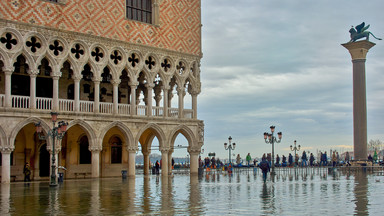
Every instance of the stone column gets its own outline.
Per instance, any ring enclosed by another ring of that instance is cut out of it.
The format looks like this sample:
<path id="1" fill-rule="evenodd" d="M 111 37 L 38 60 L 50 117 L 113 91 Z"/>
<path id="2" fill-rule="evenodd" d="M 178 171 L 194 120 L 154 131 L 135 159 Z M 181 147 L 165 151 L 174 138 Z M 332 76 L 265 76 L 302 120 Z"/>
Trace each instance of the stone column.
<path id="1" fill-rule="evenodd" d="M 134 177 L 135 175 L 135 160 L 137 148 L 136 147 L 128 146 L 127 150 L 129 154 L 128 157 L 128 177 Z"/>
<path id="2" fill-rule="evenodd" d="M 168 117 L 168 95 L 169 87 L 164 87 L 163 85 L 163 94 L 164 98 L 163 101 L 163 105 L 164 107 L 163 106 L 164 117 Z"/>
<path id="3" fill-rule="evenodd" d="M 11 80 L 12 70 L 6 69 L 8 70 L 3 70 L 5 75 L 5 95 L 4 102 L 5 107 L 9 108 L 12 107 L 12 103 L 11 90 Z"/>
<path id="4" fill-rule="evenodd" d="M 168 157 L 168 172 L 170 176 L 172 173 L 172 153 L 174 152 L 170 151 L 169 150 Z"/>
<path id="5" fill-rule="evenodd" d="M 154 91 L 155 95 L 154 97 L 156 104 L 156 109 L 157 107 L 155 115 L 158 116 L 159 116 L 162 114 L 160 113 L 158 108 L 160 107 L 160 102 L 162 98 L 161 93 L 162 90 L 160 85 L 158 85 L 154 87 Z"/>
<path id="6" fill-rule="evenodd" d="M 52 105 L 52 109 L 54 112 L 58 112 L 59 110 L 59 94 L 58 96 L 59 88 L 59 80 L 60 76 L 56 74 L 52 75 L 51 74 L 53 81 L 53 88 Z"/>
<path id="7" fill-rule="evenodd" d="M 92 178 L 99 178 L 100 176 L 100 151 L 102 150 L 95 148 L 97 149 L 90 149 L 90 150 L 92 154 L 92 169 L 91 174 L 92 172 Z"/>
<path id="8" fill-rule="evenodd" d="M 365 71 L 365 67 L 366 55 L 369 49 L 373 47 L 376 44 L 369 41 L 365 40 L 350 43 L 342 44 L 350 53 L 352 58 L 353 68 L 353 114 L 354 136 L 354 160 L 367 160 L 367 122 L 366 99 L 366 90 Z"/>
<path id="9" fill-rule="evenodd" d="M 118 87 L 120 83 L 120 80 L 114 80 L 111 82 L 113 85 L 113 114 L 117 115 L 118 113 Z"/>
<path id="10" fill-rule="evenodd" d="M 136 89 L 138 85 L 138 83 L 136 82 L 130 84 L 131 92 L 130 109 L 131 107 L 131 115 L 135 115 L 137 114 L 136 111 Z"/>
<path id="11" fill-rule="evenodd" d="M 10 166 L 11 162 L 10 159 L 10 155 L 13 150 L 14 149 L 2 147 L 0 150 L 2 154 L 2 170 L 1 183 L 10 183 Z"/>
<path id="12" fill-rule="evenodd" d="M 161 156 L 162 160 L 161 167 L 161 172 L 162 176 L 168 176 L 169 172 L 168 174 L 168 155 L 169 149 L 167 148 L 161 148 L 160 150 L 162 154 Z"/>
<path id="13" fill-rule="evenodd" d="M 80 84 L 81 76 L 77 76 L 79 77 L 73 77 L 74 83 L 74 111 L 76 112 L 80 111 Z"/>
<path id="14" fill-rule="evenodd" d="M 184 97 L 186 93 L 184 88 L 179 88 L 177 89 L 178 95 L 178 110 L 179 114 L 178 117 L 180 118 L 184 118 L 183 112 L 184 108 Z"/>
<path id="15" fill-rule="evenodd" d="M 99 88 L 100 84 L 100 80 L 96 79 L 93 80 L 94 84 L 94 113 L 99 113 L 99 109 L 100 105 L 99 102 L 100 96 L 99 98 L 100 92 L 99 93 L 100 86 Z"/>
<path id="16" fill-rule="evenodd" d="M 192 118 L 194 119 L 197 119 L 197 97 L 198 93 L 196 92 L 192 92 L 192 106 L 193 114 Z"/>
<path id="17" fill-rule="evenodd" d="M 152 98 L 153 92 L 152 94 L 154 85 L 153 83 L 148 83 L 146 84 L 147 92 L 147 116 L 152 116 Z"/>
<path id="18" fill-rule="evenodd" d="M 198 158 L 201 151 L 202 150 L 196 149 L 191 149 L 188 151 L 190 155 L 190 172 L 191 176 L 193 174 L 198 174 L 198 170 L 199 164 Z"/>
<path id="19" fill-rule="evenodd" d="M 33 70 L 29 71 L 30 79 L 30 104 L 29 108 L 32 109 L 36 109 L 36 79 L 38 72 L 39 71 L 31 71 Z"/>
<path id="20" fill-rule="evenodd" d="M 150 157 L 149 159 L 150 152 L 143 152 L 144 162 L 144 168 L 143 166 L 144 171 L 144 175 L 149 175 L 150 173 L 149 167 L 150 165 Z"/>

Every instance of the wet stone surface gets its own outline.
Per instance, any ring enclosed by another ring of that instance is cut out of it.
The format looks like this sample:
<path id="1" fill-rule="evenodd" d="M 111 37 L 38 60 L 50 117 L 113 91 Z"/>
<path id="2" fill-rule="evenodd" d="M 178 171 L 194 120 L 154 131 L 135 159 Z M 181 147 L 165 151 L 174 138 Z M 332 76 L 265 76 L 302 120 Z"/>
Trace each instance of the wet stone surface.
<path id="1" fill-rule="evenodd" d="M 66 180 L 55 188 L 50 188 L 48 182 L 33 182 L 28 184 L 20 182 L 1 185 L 0 215 L 163 215 L 315 215 L 319 214 L 328 215 L 381 215 L 384 210 L 382 203 L 382 194 L 384 194 L 384 177 L 382 172 L 352 172 L 330 171 L 326 169 L 292 169 L 278 170 L 274 178 L 268 177 L 267 183 L 263 183 L 262 176 L 259 171 L 255 172 L 251 169 L 246 169 L 229 175 L 224 172 L 209 172 L 200 177 L 184 174 L 176 174 L 165 178 L 153 175 L 149 176 L 138 175 L 134 178 L 123 180 L 119 178 L 72 180 Z"/>

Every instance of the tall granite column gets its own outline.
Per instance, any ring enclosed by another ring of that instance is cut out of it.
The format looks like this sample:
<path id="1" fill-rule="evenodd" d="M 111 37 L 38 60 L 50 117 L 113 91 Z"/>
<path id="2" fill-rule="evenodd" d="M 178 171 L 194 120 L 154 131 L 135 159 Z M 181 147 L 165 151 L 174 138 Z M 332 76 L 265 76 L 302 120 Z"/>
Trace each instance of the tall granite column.
<path id="1" fill-rule="evenodd" d="M 354 136 L 354 160 L 367 160 L 367 122 L 366 99 L 366 92 L 365 69 L 366 55 L 369 49 L 373 47 L 376 44 L 366 40 L 362 40 L 364 41 L 360 41 L 342 44 L 350 53 L 352 58 L 353 68 L 353 114 Z"/>

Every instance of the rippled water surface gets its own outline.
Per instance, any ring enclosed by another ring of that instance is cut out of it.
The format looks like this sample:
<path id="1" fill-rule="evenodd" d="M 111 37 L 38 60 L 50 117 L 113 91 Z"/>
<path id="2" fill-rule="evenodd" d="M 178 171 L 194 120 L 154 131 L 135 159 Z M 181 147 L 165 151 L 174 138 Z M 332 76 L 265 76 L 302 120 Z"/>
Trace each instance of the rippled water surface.
<path id="1" fill-rule="evenodd" d="M 268 177 L 267 183 L 263 183 L 261 173 L 249 169 L 229 175 L 223 172 L 212 173 L 199 177 L 191 177 L 187 174 L 175 174 L 167 179 L 160 176 L 148 176 L 138 175 L 133 179 L 123 180 L 119 178 L 114 178 L 94 180 L 67 180 L 56 188 L 50 188 L 48 182 L 14 183 L 1 185 L 1 204 L 0 215 L 163 215 L 382 215 L 384 210 L 383 198 L 384 190 L 384 176 L 380 173 L 351 173 L 338 171 L 330 172 L 326 169 L 291 169 L 283 171 L 279 170 L 274 178 Z"/>

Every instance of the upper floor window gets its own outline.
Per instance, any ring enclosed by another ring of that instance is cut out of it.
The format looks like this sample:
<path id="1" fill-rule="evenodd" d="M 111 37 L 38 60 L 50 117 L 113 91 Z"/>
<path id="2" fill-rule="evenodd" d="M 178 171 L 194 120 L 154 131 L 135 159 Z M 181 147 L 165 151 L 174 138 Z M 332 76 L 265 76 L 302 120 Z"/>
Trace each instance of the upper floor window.
<path id="1" fill-rule="evenodd" d="M 152 24 L 152 0 L 128 0 L 126 1 L 127 11 L 127 18 L 130 19 L 138 21 Z"/>

